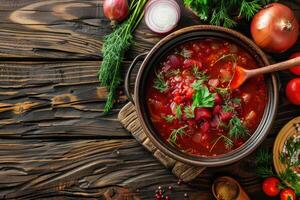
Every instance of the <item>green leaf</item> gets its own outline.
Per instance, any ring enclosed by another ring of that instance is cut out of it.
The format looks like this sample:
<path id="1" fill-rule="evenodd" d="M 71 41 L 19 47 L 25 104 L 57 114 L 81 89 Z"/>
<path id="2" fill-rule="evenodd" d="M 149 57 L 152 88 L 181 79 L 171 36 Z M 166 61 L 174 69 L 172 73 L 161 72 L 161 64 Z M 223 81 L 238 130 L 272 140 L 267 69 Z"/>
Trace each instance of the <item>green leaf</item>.
<path id="1" fill-rule="evenodd" d="M 186 106 L 184 109 L 185 116 L 188 118 L 194 118 L 195 116 L 194 112 L 195 108 L 194 106 Z"/>
<path id="2" fill-rule="evenodd" d="M 204 107 L 209 108 L 214 106 L 215 94 L 210 93 L 207 87 L 200 87 L 196 92 L 193 97 L 193 106 L 196 107 Z"/>
<path id="3" fill-rule="evenodd" d="M 172 115 L 168 115 L 163 118 L 169 123 L 170 123 L 176 118 Z"/>
<path id="4" fill-rule="evenodd" d="M 203 82 L 205 81 L 201 80 L 199 80 L 195 81 L 192 85 L 193 89 L 198 90 L 204 89 L 203 88 Z"/>
<path id="5" fill-rule="evenodd" d="M 179 119 L 181 118 L 182 114 L 181 106 L 179 105 L 177 105 L 176 108 L 176 118 Z"/>
<path id="6" fill-rule="evenodd" d="M 154 85 L 153 87 L 158 90 L 162 93 L 168 90 L 169 86 L 168 85 L 165 81 L 162 73 L 158 73 L 160 74 L 156 74 L 156 79 L 154 81 Z"/>

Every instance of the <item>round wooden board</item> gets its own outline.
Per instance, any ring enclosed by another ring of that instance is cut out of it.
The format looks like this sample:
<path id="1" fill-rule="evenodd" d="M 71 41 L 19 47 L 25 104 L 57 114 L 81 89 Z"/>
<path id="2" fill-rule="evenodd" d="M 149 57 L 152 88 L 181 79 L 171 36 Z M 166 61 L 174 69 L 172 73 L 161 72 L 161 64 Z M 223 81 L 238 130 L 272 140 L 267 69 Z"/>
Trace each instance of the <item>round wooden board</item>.
<path id="1" fill-rule="evenodd" d="M 276 172 L 278 174 L 286 169 L 286 165 L 282 164 L 280 160 L 280 154 L 282 151 L 285 143 L 288 138 L 294 135 L 300 135 L 300 131 L 297 131 L 295 125 L 296 124 L 300 124 L 300 117 L 297 117 L 287 123 L 280 131 L 275 140 L 273 148 L 273 161 Z M 289 183 L 285 183 L 288 184 L 289 186 Z"/>

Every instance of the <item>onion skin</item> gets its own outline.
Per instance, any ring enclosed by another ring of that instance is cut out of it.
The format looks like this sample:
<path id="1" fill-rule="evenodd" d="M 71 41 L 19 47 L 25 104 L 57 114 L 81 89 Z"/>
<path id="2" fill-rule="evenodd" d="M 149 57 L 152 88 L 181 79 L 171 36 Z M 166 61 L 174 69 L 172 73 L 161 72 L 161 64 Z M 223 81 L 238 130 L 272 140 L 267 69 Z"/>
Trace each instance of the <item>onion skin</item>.
<path id="1" fill-rule="evenodd" d="M 103 6 L 104 15 L 109 19 L 113 22 L 111 23 L 119 22 L 123 21 L 127 16 L 129 12 L 129 8 L 127 0 L 105 0 Z"/>
<path id="2" fill-rule="evenodd" d="M 295 44 L 298 38 L 299 29 L 299 25 L 297 20 L 292 10 L 288 7 L 282 4 L 278 3 L 273 3 L 268 5 L 256 14 L 253 19 L 251 25 L 251 33 L 254 40 L 256 44 L 265 50 L 269 52 L 278 53 L 283 52 L 287 50 Z"/>

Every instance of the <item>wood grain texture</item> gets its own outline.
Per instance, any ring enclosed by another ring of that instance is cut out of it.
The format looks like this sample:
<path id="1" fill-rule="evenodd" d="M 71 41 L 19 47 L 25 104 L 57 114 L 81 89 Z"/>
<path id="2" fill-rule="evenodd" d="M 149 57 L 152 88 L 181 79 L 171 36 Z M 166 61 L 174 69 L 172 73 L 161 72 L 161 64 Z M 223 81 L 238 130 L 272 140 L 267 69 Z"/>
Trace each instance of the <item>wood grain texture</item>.
<path id="1" fill-rule="evenodd" d="M 104 136 L 129 136 L 116 119 L 116 115 L 126 100 L 121 88 L 119 102 L 110 115 L 103 117 L 102 113 L 107 94 L 105 88 L 99 86 L 97 79 L 97 72 L 100 62 L 54 62 L 42 63 L 22 62 L 18 63 L 12 62 L 1 62 L 0 67 L 0 136 L 23 137 L 51 137 L 70 136 L 74 137 L 83 136 L 93 137 Z M 126 62 L 122 70 L 126 70 L 128 66 Z"/>
<path id="2" fill-rule="evenodd" d="M 211 200 L 210 188 L 213 178 L 219 174 L 232 176 L 239 180 L 242 185 L 248 193 L 253 194 L 250 196 L 262 200 L 262 194 L 260 191 L 260 180 L 255 176 L 253 158 L 249 157 L 236 164 L 224 167 L 212 168 L 204 171 L 202 175 L 193 182 L 187 184 L 177 185 L 177 178 L 173 175 L 159 163 L 138 143 L 133 139 L 129 140 L 85 140 L 61 141 L 39 140 L 0 140 L 0 199 L 87 199 L 126 200 L 125 195 L 129 195 L 128 199 L 139 200 L 152 200 L 156 189 L 160 185 L 165 189 L 170 185 L 174 187 L 173 193 L 168 192 L 171 198 L 177 200 L 182 200 L 184 192 L 188 192 L 191 200 Z M 125 198 L 110 198 L 104 195 L 112 195 L 119 192 Z"/>

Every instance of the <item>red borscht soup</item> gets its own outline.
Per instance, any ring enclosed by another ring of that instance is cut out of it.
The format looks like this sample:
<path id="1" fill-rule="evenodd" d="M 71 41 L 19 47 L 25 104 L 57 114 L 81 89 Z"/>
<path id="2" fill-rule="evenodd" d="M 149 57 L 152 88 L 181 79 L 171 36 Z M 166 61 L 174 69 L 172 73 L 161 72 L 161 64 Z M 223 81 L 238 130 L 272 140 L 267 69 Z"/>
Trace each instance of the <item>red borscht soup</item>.
<path id="1" fill-rule="evenodd" d="M 147 102 L 150 118 L 157 133 L 159 133 L 164 142 L 168 143 L 186 153 L 197 156 L 214 156 L 227 153 L 243 145 L 254 132 L 258 126 L 263 115 L 267 100 L 267 88 L 262 75 L 251 79 L 245 83 L 239 88 L 232 91 L 228 88 L 234 74 L 235 66 L 239 66 L 249 69 L 257 68 L 258 65 L 254 58 L 241 47 L 231 42 L 214 38 L 209 39 L 201 39 L 184 43 L 171 50 L 161 61 L 155 69 L 155 73 L 150 76 L 148 81 Z"/>

